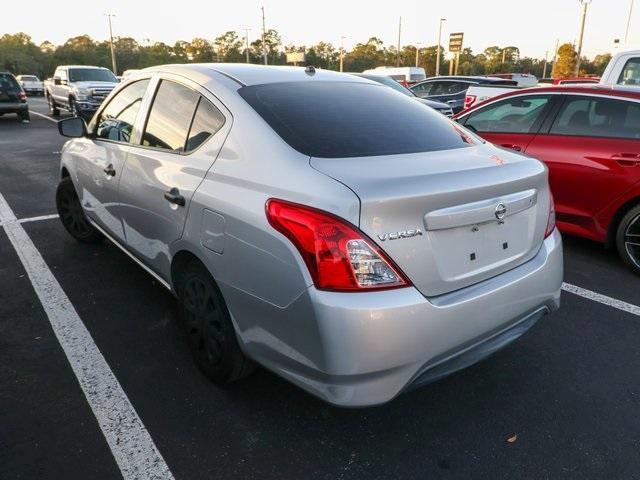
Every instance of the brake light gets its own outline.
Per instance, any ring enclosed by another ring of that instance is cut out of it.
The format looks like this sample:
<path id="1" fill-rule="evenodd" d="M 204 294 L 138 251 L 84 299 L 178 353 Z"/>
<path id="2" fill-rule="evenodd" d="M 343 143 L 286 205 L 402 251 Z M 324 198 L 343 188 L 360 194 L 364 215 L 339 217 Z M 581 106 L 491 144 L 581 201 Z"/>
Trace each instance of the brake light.
<path id="1" fill-rule="evenodd" d="M 545 232 L 545 239 L 552 234 L 556 226 L 556 221 L 555 206 L 553 196 L 550 192 L 550 203 L 549 207 L 548 220 Z"/>
<path id="2" fill-rule="evenodd" d="M 467 95 L 465 96 L 464 105 L 464 109 L 467 109 L 471 107 L 475 102 L 477 97 L 474 95 Z"/>
<path id="3" fill-rule="evenodd" d="M 26 93 L 24 91 L 20 91 L 18 94 L 18 98 L 23 102 L 25 102 L 27 99 Z"/>
<path id="4" fill-rule="evenodd" d="M 367 237 L 354 226 L 331 214 L 313 208 L 276 199 L 270 199 L 266 205 L 267 218 L 271 226 L 287 237 L 299 251 L 311 275 L 317 289 L 336 291 L 366 291 L 406 287 L 411 284 L 397 266 Z"/>

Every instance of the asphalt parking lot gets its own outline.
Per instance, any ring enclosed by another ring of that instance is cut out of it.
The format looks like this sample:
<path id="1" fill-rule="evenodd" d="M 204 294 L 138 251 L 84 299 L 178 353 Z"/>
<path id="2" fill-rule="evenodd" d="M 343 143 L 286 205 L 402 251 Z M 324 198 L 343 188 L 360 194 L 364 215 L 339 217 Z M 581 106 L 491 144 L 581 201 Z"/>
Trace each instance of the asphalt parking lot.
<path id="1" fill-rule="evenodd" d="M 82 321 L 167 465 L 166 478 L 189 479 L 364 479 L 509 478 L 616 479 L 639 478 L 640 451 L 640 279 L 624 268 L 615 253 L 590 242 L 565 236 L 565 290 L 561 309 L 538 324 L 522 339 L 483 362 L 436 383 L 408 393 L 381 407 L 349 410 L 330 407 L 262 368 L 244 381 L 225 388 L 216 387 L 200 374 L 190 357 L 178 324 L 175 303 L 168 292 L 113 245 L 79 245 L 67 234 L 55 217 L 54 193 L 57 182 L 59 151 L 64 141 L 58 134 L 42 99 L 30 99 L 32 122 L 23 126 L 11 116 L 0 117 L 0 193 Z M 51 314 L 39 297 L 17 249 L 9 239 L 6 224 L 0 230 L 0 479 L 114 479 L 122 476 L 117 460 L 52 325 Z M 126 478 L 149 478 L 135 473 Z"/>

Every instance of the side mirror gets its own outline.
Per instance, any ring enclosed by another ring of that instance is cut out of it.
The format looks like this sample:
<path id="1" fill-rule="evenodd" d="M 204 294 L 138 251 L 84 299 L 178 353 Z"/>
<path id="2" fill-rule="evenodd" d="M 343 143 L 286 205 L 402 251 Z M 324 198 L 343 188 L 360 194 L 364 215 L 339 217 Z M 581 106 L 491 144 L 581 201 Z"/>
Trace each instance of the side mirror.
<path id="1" fill-rule="evenodd" d="M 53 79 L 54 85 L 61 85 L 61 81 L 60 77 L 54 77 Z"/>
<path id="2" fill-rule="evenodd" d="M 82 118 L 78 117 L 72 117 L 61 120 L 57 122 L 59 133 L 63 136 L 71 138 L 79 138 L 87 136 L 87 127 L 85 122 Z"/>

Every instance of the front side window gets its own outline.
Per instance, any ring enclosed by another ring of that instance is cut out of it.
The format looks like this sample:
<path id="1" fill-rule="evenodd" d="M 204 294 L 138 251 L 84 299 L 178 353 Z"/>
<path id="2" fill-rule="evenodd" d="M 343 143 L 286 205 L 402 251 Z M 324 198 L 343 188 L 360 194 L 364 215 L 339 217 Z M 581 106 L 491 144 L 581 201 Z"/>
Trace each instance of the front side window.
<path id="1" fill-rule="evenodd" d="M 628 60 L 624 67 L 618 80 L 618 84 L 623 85 L 640 85 L 640 58 L 636 57 Z"/>
<path id="2" fill-rule="evenodd" d="M 149 82 L 149 80 L 141 80 L 129 85 L 116 94 L 102 111 L 99 116 L 96 129 L 96 137 L 98 138 L 127 143 L 131 143 L 131 135 L 136 118 Z"/>
<path id="3" fill-rule="evenodd" d="M 400 95 L 386 86 L 359 82 L 337 82 L 305 81 L 262 84 L 242 87 L 237 91 L 241 96 L 283 140 L 296 150 L 308 156 L 329 158 L 358 157 L 405 154 L 462 148 L 475 144 L 476 140 L 441 114 L 408 97 Z"/>
<path id="4" fill-rule="evenodd" d="M 180 84 L 170 81 L 162 80 L 155 96 L 149 115 L 142 139 L 142 145 L 172 151 L 177 153 L 184 152 L 188 134 L 197 104 L 200 97 L 198 93 Z"/>
<path id="5" fill-rule="evenodd" d="M 464 125 L 475 131 L 483 133 L 529 133 L 536 121 L 542 114 L 543 110 L 550 100 L 550 96 L 528 96 L 524 97 L 516 97 L 500 101 L 480 109 L 470 114 Z"/>
<path id="6" fill-rule="evenodd" d="M 599 97 L 569 97 L 563 106 L 550 130 L 550 134 L 595 137 L 608 137 L 617 138 L 640 139 L 640 103 Z"/>

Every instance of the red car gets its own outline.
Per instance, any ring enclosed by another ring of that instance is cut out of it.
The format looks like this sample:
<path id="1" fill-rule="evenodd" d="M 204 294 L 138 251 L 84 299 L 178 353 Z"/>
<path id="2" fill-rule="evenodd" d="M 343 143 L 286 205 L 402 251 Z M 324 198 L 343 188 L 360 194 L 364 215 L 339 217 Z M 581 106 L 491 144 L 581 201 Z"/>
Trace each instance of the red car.
<path id="1" fill-rule="evenodd" d="M 519 90 L 492 98 L 458 114 L 454 120 L 494 144 L 522 152 L 544 161 L 549 168 L 550 185 L 554 196 L 559 229 L 566 233 L 580 236 L 616 247 L 622 258 L 635 272 L 640 274 L 640 89 L 599 85 L 572 85 Z"/>

